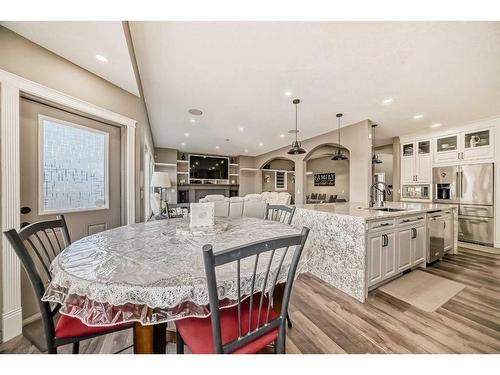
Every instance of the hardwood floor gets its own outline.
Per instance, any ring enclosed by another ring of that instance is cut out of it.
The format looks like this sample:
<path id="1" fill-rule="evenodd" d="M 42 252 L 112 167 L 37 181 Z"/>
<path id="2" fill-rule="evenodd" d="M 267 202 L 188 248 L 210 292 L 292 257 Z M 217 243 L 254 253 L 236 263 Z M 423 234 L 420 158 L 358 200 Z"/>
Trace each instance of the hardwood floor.
<path id="1" fill-rule="evenodd" d="M 296 282 L 289 309 L 294 325 L 287 333 L 287 353 L 500 353 L 500 255 L 492 254 L 461 248 L 458 255 L 448 255 L 441 261 L 428 268 L 426 272 L 465 284 L 466 288 L 434 312 L 427 313 L 377 290 L 370 293 L 366 303 L 361 303 L 309 274 L 301 275 Z M 132 332 L 125 331 L 81 343 L 81 353 L 112 353 L 132 344 Z M 21 336 L 0 346 L 0 353 L 35 353 L 40 352 L 25 338 Z M 175 353 L 175 346 L 169 343 L 168 352 Z M 71 347 L 64 347 L 59 352 L 70 353 Z M 123 353 L 132 353 L 131 348 Z"/>

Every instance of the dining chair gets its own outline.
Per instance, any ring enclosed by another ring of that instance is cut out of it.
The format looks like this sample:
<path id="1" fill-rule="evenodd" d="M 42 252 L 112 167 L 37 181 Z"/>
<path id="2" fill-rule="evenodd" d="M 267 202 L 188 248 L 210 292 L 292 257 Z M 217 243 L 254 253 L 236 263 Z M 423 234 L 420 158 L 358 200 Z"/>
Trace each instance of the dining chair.
<path id="1" fill-rule="evenodd" d="M 211 245 L 203 245 L 203 255 L 209 298 L 210 316 L 205 318 L 187 318 L 176 321 L 177 335 L 177 354 L 183 354 L 185 344 L 192 353 L 243 354 L 257 353 L 270 344 L 275 343 L 275 353 L 285 354 L 286 320 L 288 305 L 297 268 L 309 231 L 305 226 L 300 234 L 290 235 L 264 240 L 214 253 Z M 235 278 L 234 283 L 237 287 L 237 299 L 234 306 L 222 308 L 219 304 L 216 269 L 222 266 L 235 269 Z M 250 294 L 241 296 L 241 264 L 244 260 L 253 262 L 251 282 Z M 280 312 L 275 312 L 271 305 L 279 275 L 286 275 L 283 297 Z M 263 278 L 256 283 L 256 275 L 260 259 L 266 259 L 260 267 L 266 270 Z M 262 287 L 257 290 L 255 286 L 262 281 Z M 275 267 L 271 273 L 271 266 L 274 261 Z M 291 260 L 284 262 L 288 255 Z M 255 256 L 255 260 L 247 259 Z"/>
<path id="2" fill-rule="evenodd" d="M 316 193 L 311 193 L 311 195 L 310 199 L 314 200 L 318 199 L 318 194 Z"/>
<path id="3" fill-rule="evenodd" d="M 267 215 L 265 219 L 280 222 L 286 224 L 291 224 L 295 210 L 295 206 L 281 205 L 268 205 Z"/>
<path id="4" fill-rule="evenodd" d="M 50 266 L 55 257 L 67 246 L 71 243 L 70 237 L 64 216 L 62 215 L 57 219 L 37 222 L 29 225 L 18 231 L 13 229 L 3 232 L 19 258 L 27 274 L 36 296 L 42 318 L 48 354 L 56 354 L 59 346 L 73 344 L 72 354 L 78 354 L 80 341 L 100 336 L 133 327 L 129 324 L 122 324 L 114 326 L 100 327 L 89 327 L 76 318 L 58 314 L 60 307 L 58 303 L 53 309 L 49 303 L 41 300 L 45 292 L 44 280 L 51 280 Z M 55 323 L 56 315 L 59 315 Z"/>

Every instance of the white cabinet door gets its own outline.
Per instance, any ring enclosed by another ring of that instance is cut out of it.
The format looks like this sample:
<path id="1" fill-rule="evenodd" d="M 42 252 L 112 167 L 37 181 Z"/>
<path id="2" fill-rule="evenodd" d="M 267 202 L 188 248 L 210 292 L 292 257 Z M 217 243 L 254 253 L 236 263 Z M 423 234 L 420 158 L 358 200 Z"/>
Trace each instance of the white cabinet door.
<path id="1" fill-rule="evenodd" d="M 427 233 L 425 225 L 420 225 L 422 226 L 415 227 L 413 231 L 412 246 L 412 266 L 418 264 L 422 262 L 426 259 L 427 249 Z"/>
<path id="2" fill-rule="evenodd" d="M 403 229 L 397 232 L 397 252 L 396 250 L 397 256 L 397 270 L 402 271 L 411 267 L 412 259 L 412 232 L 411 228 L 406 228 L 408 229 Z"/>
<path id="3" fill-rule="evenodd" d="M 406 143 L 402 144 L 401 153 L 401 179 L 403 183 L 407 183 L 416 182 L 415 171 L 415 143 L 411 142 L 412 143 Z"/>
<path id="4" fill-rule="evenodd" d="M 451 250 L 453 247 L 453 234 L 454 230 L 453 225 L 453 220 L 452 216 L 448 216 L 444 221 L 443 225 L 445 225 L 443 229 L 445 234 L 444 236 L 445 240 L 444 246 L 444 250 L 447 251 Z"/>
<path id="5" fill-rule="evenodd" d="M 434 150 L 434 160 L 437 164 L 439 162 L 443 162 L 458 161 L 459 159 L 461 150 L 459 148 L 459 136 L 458 134 L 452 135 L 440 137 L 435 139 Z"/>
<path id="6" fill-rule="evenodd" d="M 463 160 L 468 160 L 487 159 L 493 157 L 493 129 L 486 128 L 488 129 L 483 129 L 465 132 L 460 134 L 460 142 L 462 153 L 461 155 Z"/>
<path id="7" fill-rule="evenodd" d="M 382 279 L 388 278 L 396 273 L 396 235 L 393 231 L 392 233 L 385 233 L 385 241 L 382 242 Z"/>
<path id="8" fill-rule="evenodd" d="M 417 182 L 427 183 L 431 183 L 432 177 L 432 172 L 431 145 L 431 140 L 423 140 L 416 143 L 415 166 L 415 173 Z"/>
<path id="9" fill-rule="evenodd" d="M 371 286 L 378 283 L 378 282 L 382 281 L 382 246 L 383 242 L 382 238 L 382 234 L 372 234 L 368 236 L 368 247 L 367 251 L 368 255 L 368 285 Z"/>

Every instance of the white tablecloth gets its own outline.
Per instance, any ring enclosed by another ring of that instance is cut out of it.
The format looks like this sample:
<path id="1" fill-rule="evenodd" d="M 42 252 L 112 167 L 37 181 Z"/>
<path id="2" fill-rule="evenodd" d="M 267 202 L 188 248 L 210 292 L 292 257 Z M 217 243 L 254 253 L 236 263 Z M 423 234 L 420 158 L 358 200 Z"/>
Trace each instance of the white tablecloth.
<path id="1" fill-rule="evenodd" d="M 66 248 L 52 263 L 52 279 L 42 300 L 61 304 L 61 313 L 76 317 L 91 326 L 112 325 L 128 322 L 138 321 L 144 324 L 155 324 L 193 316 L 208 316 L 208 295 L 202 253 L 202 245 L 213 244 L 214 252 L 274 237 L 300 233 L 296 228 L 276 222 L 253 218 L 216 218 L 216 223 L 228 228 L 221 233 L 206 235 L 181 235 L 187 224 L 186 219 L 172 219 L 129 225 L 106 231 L 78 240 Z M 217 280 L 220 302 L 222 306 L 234 304 L 237 297 L 236 272 L 235 263 L 217 268 Z M 241 295 L 249 295 L 255 256 L 241 262 Z M 278 282 L 284 282 L 292 251 L 288 252 L 282 267 L 278 269 L 280 255 L 285 250 L 278 250 L 273 258 L 270 277 L 278 272 Z M 265 271 L 269 263 L 269 255 L 260 257 L 255 284 L 257 290 L 262 288 Z"/>

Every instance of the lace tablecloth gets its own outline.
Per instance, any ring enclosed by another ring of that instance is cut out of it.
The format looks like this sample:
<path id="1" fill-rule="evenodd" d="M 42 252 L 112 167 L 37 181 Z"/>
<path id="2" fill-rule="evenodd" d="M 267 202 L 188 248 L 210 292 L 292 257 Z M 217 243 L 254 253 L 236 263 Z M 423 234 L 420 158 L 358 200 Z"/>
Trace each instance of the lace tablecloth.
<path id="1" fill-rule="evenodd" d="M 53 262 L 51 268 L 52 279 L 42 300 L 61 304 L 61 313 L 78 318 L 89 326 L 102 326 L 138 321 L 145 325 L 171 321 L 191 316 L 208 316 L 208 295 L 201 247 L 206 244 L 212 244 L 215 252 L 229 248 L 279 236 L 300 233 L 298 229 L 281 223 L 253 218 L 216 218 L 216 223 L 228 226 L 224 232 L 205 236 L 180 236 L 176 228 L 185 227 L 185 219 L 173 219 L 134 224 L 106 231 L 78 240 L 65 249 Z M 237 300 L 236 269 L 234 264 L 217 267 L 217 281 L 221 306 L 230 306 Z M 240 283 L 242 295 L 250 294 L 255 256 L 241 262 L 241 278 Z M 271 264 L 271 275 L 278 273 L 278 282 L 284 282 L 286 278 L 285 270 L 291 259 L 289 251 L 281 268 L 279 269 L 280 251 L 277 251 Z M 269 259 L 269 255 L 260 257 L 255 284 L 255 289 L 261 289 Z"/>

